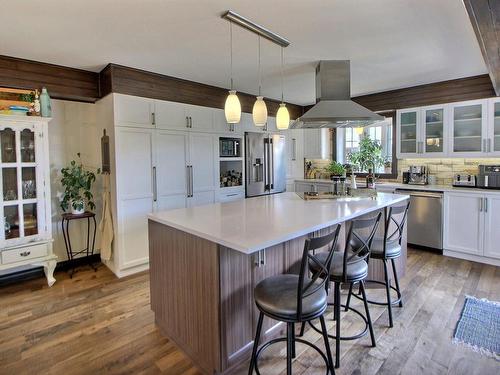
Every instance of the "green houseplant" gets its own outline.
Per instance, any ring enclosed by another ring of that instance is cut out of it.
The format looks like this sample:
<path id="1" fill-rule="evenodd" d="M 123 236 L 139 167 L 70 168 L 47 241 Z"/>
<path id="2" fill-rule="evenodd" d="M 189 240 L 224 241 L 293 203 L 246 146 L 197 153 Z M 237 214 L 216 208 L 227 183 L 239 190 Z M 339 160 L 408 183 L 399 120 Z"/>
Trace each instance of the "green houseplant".
<path id="1" fill-rule="evenodd" d="M 333 176 L 344 176 L 346 172 L 346 168 L 342 164 L 335 161 L 332 161 L 326 168 L 327 172 L 328 172 Z"/>
<path id="2" fill-rule="evenodd" d="M 95 209 L 95 204 L 93 200 L 93 195 L 91 191 L 92 185 L 96 179 L 96 174 L 91 171 L 85 169 L 80 160 L 77 162 L 72 160 L 69 166 L 61 169 L 62 176 L 61 181 L 64 191 L 62 200 L 60 205 L 64 212 L 71 208 L 71 213 L 76 214 L 80 214 L 84 212 L 86 202 L 90 209 Z M 101 170 L 97 169 L 97 174 L 99 174 Z M 80 158 L 80 152 L 76 155 Z"/>
<path id="3" fill-rule="evenodd" d="M 382 147 L 379 141 L 371 139 L 369 135 L 367 135 L 361 139 L 359 145 L 359 151 L 350 153 L 348 155 L 348 159 L 350 163 L 359 167 L 360 171 L 367 171 L 371 169 L 375 172 L 378 168 L 384 166 L 385 161 L 386 161 L 382 154 Z"/>

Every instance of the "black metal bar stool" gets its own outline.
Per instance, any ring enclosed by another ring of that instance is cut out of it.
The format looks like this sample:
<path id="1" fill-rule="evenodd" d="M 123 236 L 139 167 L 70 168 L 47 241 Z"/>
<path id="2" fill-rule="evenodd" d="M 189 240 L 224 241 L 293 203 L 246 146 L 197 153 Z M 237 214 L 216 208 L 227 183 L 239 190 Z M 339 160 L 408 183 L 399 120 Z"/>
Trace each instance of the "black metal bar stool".
<path id="1" fill-rule="evenodd" d="M 327 308 L 327 290 L 326 282 L 329 268 L 334 255 L 334 251 L 340 230 L 340 225 L 331 233 L 322 237 L 306 239 L 304 247 L 299 275 L 288 274 L 273 276 L 262 281 L 255 287 L 254 294 L 256 306 L 260 311 L 248 374 L 252 375 L 254 371 L 259 375 L 258 360 L 261 353 L 272 344 L 287 341 L 287 375 L 292 375 L 292 360 L 295 356 L 295 343 L 298 342 L 307 345 L 317 351 L 326 363 L 327 369 L 326 374 L 335 374 L 331 352 L 328 340 L 326 325 L 323 315 Z M 295 323 L 302 323 L 316 318 L 320 319 L 325 347 L 326 355 L 314 344 L 295 336 Z M 259 343 L 264 315 L 276 320 L 287 323 L 287 332 L 286 337 L 278 338 L 270 341 L 259 348 Z M 323 262 L 319 261 L 312 251 L 328 246 L 329 251 L 320 254 L 325 254 Z M 309 277 L 308 264 L 315 264 L 319 271 Z"/>
<path id="2" fill-rule="evenodd" d="M 385 282 L 374 280 L 365 280 L 368 282 L 384 285 L 386 290 L 386 302 L 368 300 L 368 303 L 384 306 L 388 306 L 389 326 L 393 327 L 392 305 L 399 304 L 399 308 L 403 306 L 402 299 L 397 272 L 395 264 L 395 259 L 401 255 L 401 244 L 410 203 L 409 201 L 403 204 L 391 206 L 388 211 L 385 222 L 384 235 L 382 238 L 375 237 L 372 243 L 370 259 L 378 259 L 383 261 Z M 391 261 L 395 284 L 395 288 L 391 284 L 391 279 L 388 270 L 388 261 Z M 349 291 L 347 306 L 349 305 L 351 294 L 360 300 L 359 295 L 353 294 L 352 289 L 353 285 L 351 284 Z M 391 289 L 397 293 L 397 299 L 391 301 Z"/>
<path id="3" fill-rule="evenodd" d="M 345 245 L 344 252 L 335 252 L 331 264 L 329 275 L 329 281 L 334 283 L 334 303 L 327 304 L 334 307 L 334 319 L 336 322 L 336 330 L 335 335 L 327 335 L 331 338 L 335 339 L 336 344 L 335 365 L 337 369 L 340 365 L 340 340 L 354 340 L 366 335 L 369 329 L 372 346 L 375 347 L 376 343 L 365 291 L 364 283 L 368 273 L 368 260 L 370 256 L 371 245 L 382 214 L 381 212 L 374 217 L 354 219 L 351 223 Z M 365 315 L 356 309 L 341 304 L 341 283 L 359 283 L 364 303 Z M 363 319 L 365 326 L 364 331 L 352 336 L 341 336 L 340 314 L 341 306 L 355 313 Z M 326 265 L 326 258 L 325 253 L 319 253 L 316 257 Z M 311 271 L 314 273 L 320 270 L 315 264 L 310 263 Z M 310 326 L 317 331 L 319 330 L 309 321 Z M 299 337 L 304 333 L 304 325 L 303 324 Z"/>

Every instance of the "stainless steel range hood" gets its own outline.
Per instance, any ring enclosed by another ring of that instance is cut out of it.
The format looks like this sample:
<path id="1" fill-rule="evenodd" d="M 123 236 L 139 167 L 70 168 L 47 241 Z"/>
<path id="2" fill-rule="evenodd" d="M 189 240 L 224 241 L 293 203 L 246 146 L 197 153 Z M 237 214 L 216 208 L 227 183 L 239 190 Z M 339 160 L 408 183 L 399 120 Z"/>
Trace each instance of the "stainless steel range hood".
<path id="1" fill-rule="evenodd" d="M 356 127 L 362 127 L 370 125 L 378 121 L 384 120 L 384 117 L 379 115 L 356 103 L 351 100 L 350 91 L 350 60 L 329 60 L 327 61 L 320 61 L 316 69 L 316 104 L 302 116 L 296 120 L 291 124 L 290 128 L 294 129 L 321 128 Z"/>

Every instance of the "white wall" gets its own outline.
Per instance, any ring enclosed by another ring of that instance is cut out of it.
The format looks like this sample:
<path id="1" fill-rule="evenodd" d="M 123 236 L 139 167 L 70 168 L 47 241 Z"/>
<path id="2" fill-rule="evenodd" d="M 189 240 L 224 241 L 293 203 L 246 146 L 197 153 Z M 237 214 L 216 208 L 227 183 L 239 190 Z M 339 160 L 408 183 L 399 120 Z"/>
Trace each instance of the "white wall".
<path id="1" fill-rule="evenodd" d="M 84 166 L 94 171 L 101 167 L 101 152 L 100 139 L 102 131 L 96 116 L 96 104 L 91 104 L 58 100 L 52 100 L 53 119 L 49 124 L 49 144 L 51 180 L 52 216 L 52 227 L 54 242 L 54 251 L 60 261 L 66 260 L 67 258 L 61 226 L 61 217 L 62 211 L 59 204 L 62 193 L 62 187 L 60 181 L 60 170 L 69 164 L 70 160 L 76 160 L 79 151 Z M 79 250 L 85 248 L 86 234 L 86 220 L 72 221 L 70 225 L 73 250 Z M 101 217 L 101 177 L 97 176 L 96 182 L 93 190 L 96 206 L 95 211 L 97 215 L 96 219 L 98 225 Z M 96 244 L 97 253 L 99 244 L 99 236 L 97 231 Z"/>

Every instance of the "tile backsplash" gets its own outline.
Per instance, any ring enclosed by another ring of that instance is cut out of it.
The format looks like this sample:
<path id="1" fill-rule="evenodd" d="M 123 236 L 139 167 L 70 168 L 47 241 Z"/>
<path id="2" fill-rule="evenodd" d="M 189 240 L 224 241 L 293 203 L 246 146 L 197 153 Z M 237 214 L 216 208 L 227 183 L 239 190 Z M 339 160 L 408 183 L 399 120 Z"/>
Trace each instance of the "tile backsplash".
<path id="1" fill-rule="evenodd" d="M 500 158 L 479 158 L 475 159 L 467 158 L 431 158 L 427 159 L 398 159 L 398 180 L 402 181 L 402 172 L 408 170 L 409 165 L 427 166 L 430 174 L 436 176 L 436 182 L 440 185 L 449 185 L 452 183 L 454 174 L 478 174 L 478 165 L 483 164 L 500 164 Z"/>
<path id="2" fill-rule="evenodd" d="M 436 183 L 440 185 L 451 185 L 455 174 L 478 174 L 478 165 L 483 164 L 496 164 L 500 165 L 500 158 L 421 158 L 417 159 L 398 159 L 398 182 L 402 182 L 402 172 L 408 170 L 409 165 L 427 166 L 430 174 L 436 176 Z M 330 159 L 311 159 L 312 168 L 316 171 L 314 178 L 329 178 L 328 173 L 323 173 L 323 169 L 330 163 Z"/>

